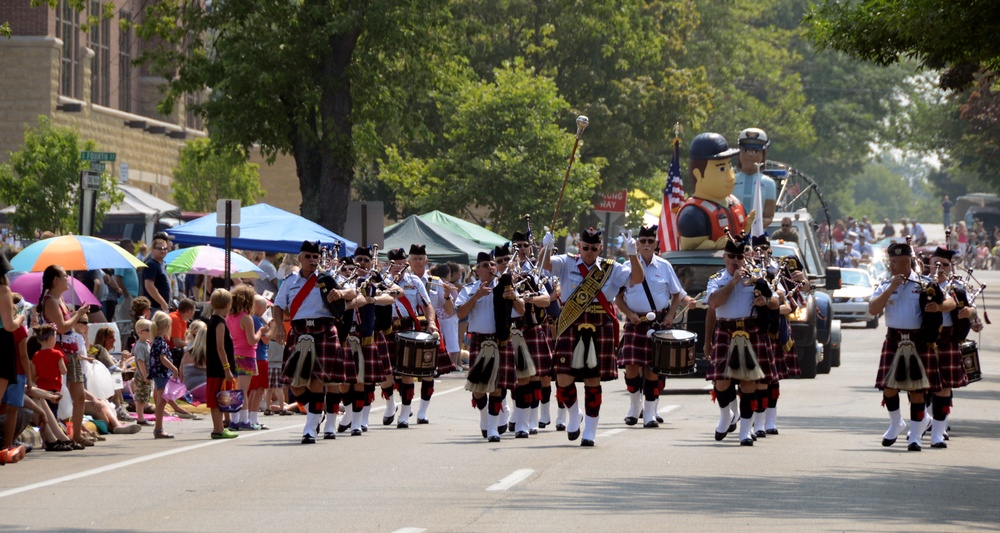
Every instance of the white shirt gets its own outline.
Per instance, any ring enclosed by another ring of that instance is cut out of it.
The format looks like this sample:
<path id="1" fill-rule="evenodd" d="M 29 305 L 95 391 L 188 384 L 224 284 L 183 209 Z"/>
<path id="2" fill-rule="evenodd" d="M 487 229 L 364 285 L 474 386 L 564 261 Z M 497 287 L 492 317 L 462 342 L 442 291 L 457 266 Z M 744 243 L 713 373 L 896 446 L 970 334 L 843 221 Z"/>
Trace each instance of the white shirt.
<path id="1" fill-rule="evenodd" d="M 291 320 L 321 318 L 333 318 L 331 313 L 324 304 L 318 282 L 303 301 L 296 316 L 291 316 Z M 298 271 L 289 275 L 282 284 L 274 301 L 275 305 L 291 314 L 291 303 L 306 283 L 306 279 L 301 276 Z"/>
<path id="2" fill-rule="evenodd" d="M 564 254 L 551 257 L 551 273 L 559 279 L 561 287 L 561 303 L 565 304 L 576 289 L 582 282 L 584 277 L 580 272 L 578 266 L 584 263 L 579 256 L 574 256 Z M 613 263 L 611 267 L 613 271 L 601 290 L 608 302 L 612 302 L 621 287 L 626 285 L 629 275 L 621 264 Z M 598 303 L 596 296 L 592 303 Z"/>
<path id="3" fill-rule="evenodd" d="M 742 282 L 737 282 L 728 299 L 716 309 L 716 318 L 722 320 L 744 319 L 751 316 L 753 311 L 754 285 L 746 285 Z M 706 289 L 705 304 L 713 293 L 723 288 L 733 278 L 727 270 L 723 268 L 720 272 L 710 277 Z"/>
<path id="4" fill-rule="evenodd" d="M 911 272 L 907 281 L 900 285 L 890 297 L 884 309 L 886 327 L 901 329 L 920 329 L 922 322 L 922 314 L 919 303 L 920 288 L 917 275 Z M 875 299 L 887 290 L 892 279 L 883 281 L 875 290 L 871 298 Z"/>
<path id="5" fill-rule="evenodd" d="M 645 281 L 648 286 L 656 308 L 651 310 L 642 282 L 626 288 L 624 298 L 629 309 L 640 315 L 663 310 L 668 308 L 672 296 L 679 293 L 686 295 L 672 267 L 668 261 L 654 254 L 651 264 L 646 264 L 640 255 L 639 260 L 643 263 L 645 274 Z M 631 264 L 624 267 L 631 276 Z"/>
<path id="6" fill-rule="evenodd" d="M 255 290 L 259 294 L 263 294 L 263 292 L 268 290 L 274 293 L 277 289 L 277 281 L 278 279 L 277 272 L 273 264 L 266 258 L 261 260 L 258 266 L 264 273 L 262 276 L 254 281 Z"/>
<path id="7" fill-rule="evenodd" d="M 423 280 L 410 272 L 406 272 L 397 284 L 401 287 L 407 300 L 415 313 L 420 314 L 423 306 L 428 305 L 431 301 Z M 402 301 L 402 295 L 393 305 L 393 316 L 396 318 L 413 318 Z"/>
<path id="8" fill-rule="evenodd" d="M 467 330 L 471 333 L 490 334 L 496 334 L 496 323 L 494 315 L 493 300 L 492 293 L 475 302 L 468 316 L 469 325 Z M 482 283 L 481 281 L 476 281 L 467 285 L 460 291 L 455 303 L 456 306 L 459 307 L 469 301 L 478 290 Z M 496 278 L 490 284 L 490 286 L 495 286 Z"/>

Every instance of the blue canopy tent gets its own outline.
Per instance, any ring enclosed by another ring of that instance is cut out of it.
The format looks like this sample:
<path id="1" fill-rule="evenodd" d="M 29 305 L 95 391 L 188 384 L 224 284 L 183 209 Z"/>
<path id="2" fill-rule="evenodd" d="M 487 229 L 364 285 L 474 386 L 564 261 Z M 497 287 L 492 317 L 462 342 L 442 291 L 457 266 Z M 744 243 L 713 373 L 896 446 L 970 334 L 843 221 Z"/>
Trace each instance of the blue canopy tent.
<path id="1" fill-rule="evenodd" d="M 357 247 L 356 243 L 346 239 L 305 218 L 264 203 L 241 207 L 239 227 L 240 236 L 231 240 L 234 249 L 284 253 L 298 253 L 303 240 L 318 241 L 324 246 L 333 247 L 335 242 L 341 242 L 340 256 L 352 255 Z M 209 245 L 220 248 L 225 246 L 225 238 L 216 236 L 217 223 L 216 214 L 212 213 L 182 225 L 166 230 L 168 234 L 174 236 L 174 243 L 184 245 Z"/>

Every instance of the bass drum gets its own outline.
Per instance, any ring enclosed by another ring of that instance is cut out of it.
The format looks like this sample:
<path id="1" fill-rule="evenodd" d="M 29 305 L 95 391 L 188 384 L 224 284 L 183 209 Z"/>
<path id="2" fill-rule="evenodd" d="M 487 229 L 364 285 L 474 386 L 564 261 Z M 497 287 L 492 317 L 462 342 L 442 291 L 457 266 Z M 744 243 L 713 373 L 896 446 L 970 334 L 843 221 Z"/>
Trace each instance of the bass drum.
<path id="1" fill-rule="evenodd" d="M 653 359 L 650 370 L 664 376 L 682 376 L 691 374 L 695 372 L 695 349 L 697 342 L 697 334 L 685 330 L 671 329 L 669 330 L 657 330 L 652 334 L 653 348 Z"/>

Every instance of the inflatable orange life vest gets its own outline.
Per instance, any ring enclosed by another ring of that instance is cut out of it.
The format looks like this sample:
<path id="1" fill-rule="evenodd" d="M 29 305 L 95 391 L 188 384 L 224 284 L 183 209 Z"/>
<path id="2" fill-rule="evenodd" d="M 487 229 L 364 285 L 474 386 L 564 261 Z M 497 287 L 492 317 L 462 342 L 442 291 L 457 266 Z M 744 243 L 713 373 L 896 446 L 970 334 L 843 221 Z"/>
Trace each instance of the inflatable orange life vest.
<path id="1" fill-rule="evenodd" d="M 705 213 L 711 224 L 711 240 L 717 240 L 725 236 L 725 228 L 729 227 L 732 234 L 737 235 L 744 229 L 746 217 L 743 207 L 735 195 L 729 195 L 728 200 L 729 204 L 728 208 L 713 201 L 694 197 L 690 197 L 685 201 L 684 206 L 690 205 L 697 206 Z"/>

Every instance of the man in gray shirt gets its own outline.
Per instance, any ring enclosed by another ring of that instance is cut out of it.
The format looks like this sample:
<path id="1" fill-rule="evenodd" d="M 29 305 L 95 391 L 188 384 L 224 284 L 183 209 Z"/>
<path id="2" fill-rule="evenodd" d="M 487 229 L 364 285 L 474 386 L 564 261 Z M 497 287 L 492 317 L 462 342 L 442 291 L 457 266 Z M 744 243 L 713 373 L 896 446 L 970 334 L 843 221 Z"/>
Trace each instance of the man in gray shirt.
<path id="1" fill-rule="evenodd" d="M 253 282 L 255 290 L 258 294 L 263 295 L 265 291 L 271 291 L 273 300 L 273 295 L 277 293 L 277 272 L 274 263 L 277 258 L 277 252 L 264 252 L 264 257 L 257 266 L 265 273 Z"/>

